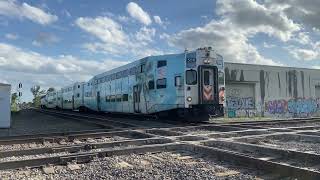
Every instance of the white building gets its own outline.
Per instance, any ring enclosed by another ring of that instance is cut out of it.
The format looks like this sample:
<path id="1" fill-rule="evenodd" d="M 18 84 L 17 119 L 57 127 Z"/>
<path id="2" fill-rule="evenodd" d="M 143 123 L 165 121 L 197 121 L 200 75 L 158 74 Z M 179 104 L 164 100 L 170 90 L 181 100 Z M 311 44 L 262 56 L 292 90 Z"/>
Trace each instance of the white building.
<path id="1" fill-rule="evenodd" d="M 11 122 L 11 108 L 10 104 L 11 94 L 11 85 L 5 84 L 0 83 L 0 128 L 10 128 Z"/>
<path id="2" fill-rule="evenodd" d="M 299 68 L 258 65 L 231 63 L 225 63 L 225 76 L 226 116 L 229 117 L 251 117 L 256 116 L 285 118 L 288 117 L 303 117 L 320 116 L 320 70 L 315 69 Z"/>

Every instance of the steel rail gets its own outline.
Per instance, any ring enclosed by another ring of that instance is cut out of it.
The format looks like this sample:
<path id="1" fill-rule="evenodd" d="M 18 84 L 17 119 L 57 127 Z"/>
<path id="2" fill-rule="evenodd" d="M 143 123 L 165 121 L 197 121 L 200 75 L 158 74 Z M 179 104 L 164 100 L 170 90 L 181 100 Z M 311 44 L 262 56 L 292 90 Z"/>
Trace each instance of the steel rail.
<path id="1" fill-rule="evenodd" d="M 49 136 L 39 136 L 33 135 L 25 137 L 21 136 L 13 137 L 12 138 L 0 139 L 0 145 L 24 144 L 27 143 L 43 143 L 47 141 L 48 142 L 59 142 L 62 140 L 66 140 L 71 141 L 75 139 L 95 138 L 104 137 L 102 136 L 109 137 L 118 136 L 122 137 L 133 138 L 149 138 L 153 136 L 149 134 L 142 133 L 138 131 L 130 130 L 126 130 L 128 131 L 123 131 L 103 132 L 94 132 L 86 133 L 88 132 L 82 133 L 83 132 L 72 134 L 67 134 L 60 136 L 56 136 L 56 133 L 52 136 L 48 135 Z"/>
<path id="2" fill-rule="evenodd" d="M 48 154 L 56 153 L 65 152 L 73 153 L 83 151 L 89 151 L 94 149 L 111 148 L 117 147 L 138 146 L 156 144 L 161 144 L 170 143 L 173 141 L 172 140 L 165 138 L 159 138 L 155 138 L 137 139 L 131 140 L 117 141 L 113 142 L 95 143 L 86 143 L 74 145 L 67 145 L 51 147 L 39 148 L 33 148 L 21 150 L 4 151 L 0 151 L 0 158 L 3 158 L 15 156 L 27 156 L 31 155 Z"/>
<path id="3" fill-rule="evenodd" d="M 138 153 L 157 152 L 177 149 L 177 147 L 182 145 L 176 143 L 169 143 L 165 144 L 160 144 L 146 145 L 135 147 L 125 147 L 120 149 L 114 148 L 105 149 L 101 151 L 97 152 L 85 152 L 73 153 L 69 155 L 59 155 L 50 157 L 46 157 L 34 159 L 19 160 L 13 161 L 0 162 L 0 170 L 17 169 L 27 167 L 39 167 L 49 165 L 66 165 L 68 162 L 85 163 L 92 161 L 95 158 L 99 157 L 99 158 L 112 156 L 119 155 L 126 155 L 134 153 Z"/>

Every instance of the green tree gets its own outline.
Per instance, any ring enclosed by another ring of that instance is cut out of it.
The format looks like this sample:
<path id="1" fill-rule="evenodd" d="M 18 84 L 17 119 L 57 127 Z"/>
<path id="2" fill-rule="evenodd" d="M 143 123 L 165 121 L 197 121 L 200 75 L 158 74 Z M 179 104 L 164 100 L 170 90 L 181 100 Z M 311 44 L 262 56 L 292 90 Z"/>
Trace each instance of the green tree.
<path id="1" fill-rule="evenodd" d="M 11 111 L 15 112 L 18 111 L 18 107 L 17 103 L 18 97 L 17 93 L 13 93 L 11 96 Z"/>
<path id="2" fill-rule="evenodd" d="M 41 96 L 45 94 L 45 90 L 41 90 L 40 86 L 38 85 L 35 86 L 30 89 L 30 90 L 34 97 L 33 100 L 33 105 L 34 107 L 38 108 L 40 107 L 41 97 Z"/>

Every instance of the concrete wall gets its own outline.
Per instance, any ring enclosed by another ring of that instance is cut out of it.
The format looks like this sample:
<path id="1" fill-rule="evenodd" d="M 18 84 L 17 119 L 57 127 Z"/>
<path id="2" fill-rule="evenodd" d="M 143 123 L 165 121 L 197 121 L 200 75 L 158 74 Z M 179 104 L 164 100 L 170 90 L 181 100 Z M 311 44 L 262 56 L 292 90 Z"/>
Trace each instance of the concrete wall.
<path id="1" fill-rule="evenodd" d="M 11 86 L 9 85 L 0 83 L 0 128 L 9 128 L 11 124 L 11 108 L 10 104 L 11 94 Z"/>
<path id="2" fill-rule="evenodd" d="M 283 67 L 271 66 L 255 65 L 232 63 L 225 63 L 225 72 L 226 88 L 225 92 L 226 100 L 226 115 L 229 117 L 251 117 L 255 116 L 287 118 L 288 117 L 301 117 L 320 116 L 320 70 L 299 68 Z"/>

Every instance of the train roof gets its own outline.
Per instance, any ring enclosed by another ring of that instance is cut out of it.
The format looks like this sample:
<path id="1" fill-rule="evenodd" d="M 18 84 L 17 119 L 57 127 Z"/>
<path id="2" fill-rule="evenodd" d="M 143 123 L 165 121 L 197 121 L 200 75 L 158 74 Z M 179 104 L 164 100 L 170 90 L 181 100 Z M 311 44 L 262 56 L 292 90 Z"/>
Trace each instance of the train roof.
<path id="1" fill-rule="evenodd" d="M 94 76 L 94 77 L 89 80 L 90 81 L 94 80 L 95 79 L 103 77 L 107 75 L 109 75 L 113 73 L 121 71 L 129 68 L 132 67 L 136 66 L 144 62 L 149 60 L 153 60 L 157 59 L 158 60 L 159 58 L 163 58 L 169 61 L 174 59 L 172 58 L 174 57 L 184 55 L 184 53 L 179 53 L 175 54 L 169 54 L 153 56 L 148 56 L 143 58 L 129 63 L 118 67 L 105 72 L 99 74 Z"/>

